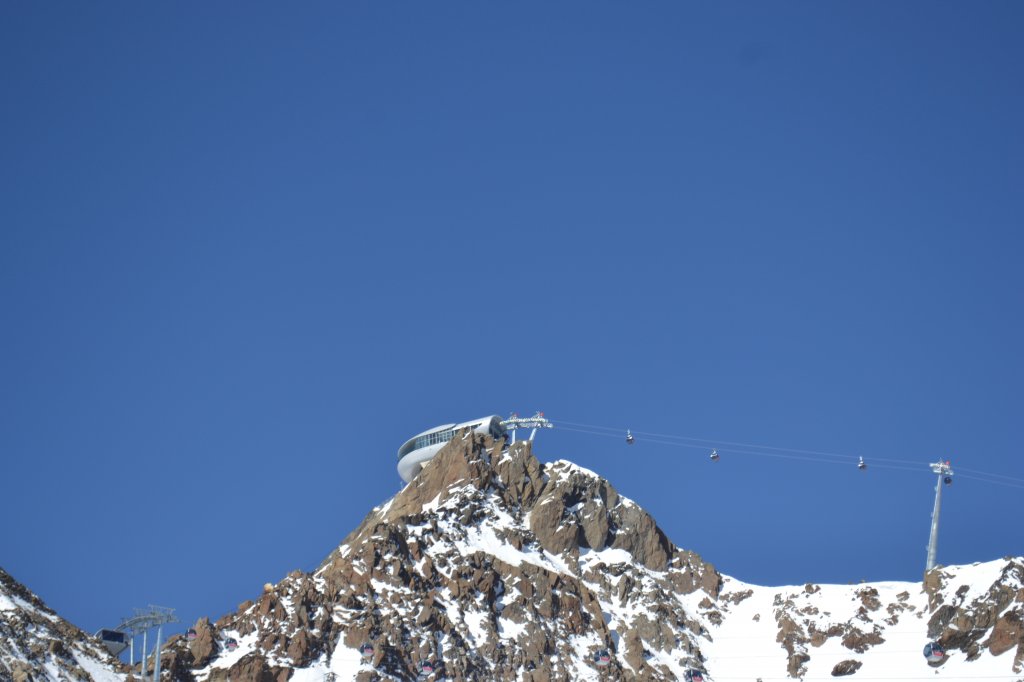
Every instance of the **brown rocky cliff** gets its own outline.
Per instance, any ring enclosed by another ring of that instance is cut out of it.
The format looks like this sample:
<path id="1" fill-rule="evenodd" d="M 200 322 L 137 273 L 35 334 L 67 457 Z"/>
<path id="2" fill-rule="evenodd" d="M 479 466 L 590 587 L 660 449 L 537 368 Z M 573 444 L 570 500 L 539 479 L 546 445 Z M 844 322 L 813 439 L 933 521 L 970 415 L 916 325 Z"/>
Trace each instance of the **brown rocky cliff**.
<path id="1" fill-rule="evenodd" d="M 928 636 L 947 647 L 963 651 L 969 660 L 977 659 L 985 650 L 995 656 L 1014 650 L 1013 672 L 1020 674 L 1024 669 L 1024 560 L 1007 558 L 1001 572 L 984 593 L 970 600 L 966 598 L 972 591 L 972 585 L 957 583 L 955 575 L 939 567 L 926 573 L 923 583 L 928 599 L 930 614 L 928 625 Z"/>
<path id="2" fill-rule="evenodd" d="M 612 652 L 612 662 L 605 670 L 611 679 L 677 680 L 685 668 L 700 667 L 699 624 L 681 605 L 679 596 L 702 590 L 715 598 L 722 578 L 695 554 L 674 548 L 647 512 L 619 495 L 606 480 L 564 461 L 543 466 L 532 454 L 529 441 L 506 445 L 469 432 L 458 434 L 393 500 L 372 512 L 312 574 L 294 572 L 258 599 L 213 624 L 210 644 L 190 653 L 196 664 L 188 673 L 182 671 L 183 650 L 172 668 L 177 679 L 283 680 L 291 669 L 352 659 L 362 644 L 373 643 L 373 653 L 360 667 L 359 679 L 416 678 L 422 661 L 432 661 L 449 680 L 567 680 L 581 676 L 581 666 L 593 669 L 589 656 L 602 649 Z M 231 636 L 246 644 L 229 656 L 218 643 Z M 677 664 L 651 663 L 652 648 L 675 659 Z M 637 606 L 641 601 L 660 604 L 652 613 Z"/>
<path id="3" fill-rule="evenodd" d="M 49 679 L 55 675 L 82 682 L 88 682 L 94 677 L 82 667 L 88 659 L 96 669 L 101 669 L 111 676 L 125 674 L 126 667 L 108 653 L 101 643 L 55 613 L 41 599 L 0 567 L 0 680 L 18 682 Z"/>
<path id="4" fill-rule="evenodd" d="M 609 680 L 678 680 L 691 668 L 702 669 L 717 628 L 745 608 L 745 619 L 765 623 L 778 647 L 779 675 L 813 674 L 829 639 L 843 647 L 843 660 L 829 662 L 826 674 L 853 675 L 876 647 L 887 646 L 886 629 L 904 618 L 919 618 L 946 645 L 974 656 L 985 649 L 1021 663 L 1022 562 L 1009 562 L 988 591 L 975 599 L 961 590 L 956 573 L 935 573 L 907 591 L 861 586 L 805 586 L 769 593 L 747 586 L 722 594 L 727 580 L 695 553 L 675 547 L 642 508 L 621 496 L 607 480 L 565 461 L 540 464 L 528 443 L 504 444 L 470 433 L 459 434 L 395 497 L 371 513 L 313 573 L 296 571 L 208 627 L 210 635 L 193 649 L 177 640 L 167 658 L 174 680 L 285 681 L 298 668 L 314 675 L 345 671 L 339 679 L 572 680 L 595 675 L 594 653 L 608 651 L 612 660 L 599 674 Z M 819 608 L 824 600 L 843 605 L 841 616 Z M 223 644 L 229 637 L 239 640 L 239 650 L 227 653 Z M 425 661 L 436 671 L 421 677 Z M 372 652 L 359 656 L 363 644 L 372 644 Z"/>

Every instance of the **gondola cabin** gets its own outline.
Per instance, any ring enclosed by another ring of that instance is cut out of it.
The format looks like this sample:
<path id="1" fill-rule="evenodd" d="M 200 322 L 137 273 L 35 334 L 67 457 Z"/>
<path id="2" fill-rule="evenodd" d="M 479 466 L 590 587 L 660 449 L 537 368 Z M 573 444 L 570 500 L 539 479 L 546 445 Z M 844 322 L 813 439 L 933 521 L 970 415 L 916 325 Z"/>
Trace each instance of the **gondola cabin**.
<path id="1" fill-rule="evenodd" d="M 686 682 L 704 682 L 704 674 L 699 670 L 695 669 L 691 669 L 686 672 L 685 677 Z"/>
<path id="2" fill-rule="evenodd" d="M 225 646 L 226 650 L 230 652 L 236 650 L 238 646 L 237 641 L 233 638 L 228 638 L 225 642 Z"/>
<path id="3" fill-rule="evenodd" d="M 373 657 L 375 650 L 372 644 L 368 643 L 363 643 L 359 648 L 360 656 L 364 659 L 369 659 Z"/>
<path id="4" fill-rule="evenodd" d="M 611 659 L 610 653 L 606 650 L 600 650 L 594 654 L 593 660 L 595 664 L 599 667 L 606 667 L 610 665 Z"/>
<path id="5" fill-rule="evenodd" d="M 186 633 L 186 639 L 189 641 L 194 641 L 197 637 L 197 631 L 193 628 L 189 628 Z"/>
<path id="6" fill-rule="evenodd" d="M 942 646 L 938 642 L 933 642 L 925 645 L 923 652 L 925 657 L 930 664 L 935 664 L 940 663 L 945 660 L 945 652 Z"/>

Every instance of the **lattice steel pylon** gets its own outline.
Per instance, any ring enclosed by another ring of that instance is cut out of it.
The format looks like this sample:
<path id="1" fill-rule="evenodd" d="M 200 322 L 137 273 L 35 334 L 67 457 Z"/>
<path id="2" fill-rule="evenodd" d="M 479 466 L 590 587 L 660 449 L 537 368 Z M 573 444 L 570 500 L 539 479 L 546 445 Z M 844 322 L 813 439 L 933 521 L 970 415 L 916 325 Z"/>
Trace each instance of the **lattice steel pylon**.
<path id="1" fill-rule="evenodd" d="M 926 572 L 934 568 L 936 559 L 942 489 L 944 485 L 952 484 L 953 471 L 950 465 L 950 460 L 930 464 L 931 470 L 937 474 L 937 486 L 932 518 L 929 542 L 927 550 Z"/>
<path id="2" fill-rule="evenodd" d="M 146 659 L 147 637 L 148 631 L 154 627 L 158 629 L 154 648 L 155 658 L 153 680 L 159 682 L 161 669 L 160 650 L 163 624 L 178 622 L 173 608 L 162 607 L 150 605 L 147 610 L 135 609 L 136 614 L 131 617 L 124 619 L 116 629 L 119 631 L 131 633 L 130 665 L 134 666 L 134 641 L 136 635 L 142 634 L 143 638 L 140 672 L 140 681 L 145 682 L 146 678 Z"/>

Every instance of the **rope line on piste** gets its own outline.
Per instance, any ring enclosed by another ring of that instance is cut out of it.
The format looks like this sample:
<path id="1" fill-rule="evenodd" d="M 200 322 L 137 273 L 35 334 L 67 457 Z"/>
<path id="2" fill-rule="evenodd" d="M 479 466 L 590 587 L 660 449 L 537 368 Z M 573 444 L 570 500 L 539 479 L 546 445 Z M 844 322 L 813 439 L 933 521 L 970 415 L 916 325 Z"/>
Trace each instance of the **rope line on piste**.
<path id="1" fill-rule="evenodd" d="M 786 459 L 847 466 L 860 462 L 861 456 L 814 450 L 781 447 L 769 445 L 728 441 L 669 434 L 632 430 L 632 434 L 644 437 L 643 441 L 667 446 L 706 451 L 712 446 L 724 453 Z M 966 468 L 957 466 L 956 477 L 1019 489 L 1024 489 L 1024 478 Z M 560 420 L 555 421 L 559 429 L 619 439 L 628 429 Z M 922 467 L 927 468 L 929 463 L 917 461 L 870 456 L 869 460 L 871 468 L 920 472 Z"/>

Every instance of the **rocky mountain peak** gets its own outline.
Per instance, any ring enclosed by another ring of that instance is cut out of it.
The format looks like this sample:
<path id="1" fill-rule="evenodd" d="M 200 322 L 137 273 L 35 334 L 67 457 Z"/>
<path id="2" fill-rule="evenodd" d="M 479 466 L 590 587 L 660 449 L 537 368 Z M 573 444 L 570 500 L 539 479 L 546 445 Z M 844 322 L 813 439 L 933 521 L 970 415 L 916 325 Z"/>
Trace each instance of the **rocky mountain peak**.
<path id="1" fill-rule="evenodd" d="M 214 623 L 199 622 L 194 642 L 172 641 L 167 668 L 181 679 L 287 679 L 292 669 L 318 667 L 357 679 L 414 679 L 421 676 L 458 679 L 597 679 L 597 674 L 644 674 L 652 679 L 676 679 L 701 658 L 695 635 L 701 630 L 680 599 L 698 592 L 714 600 L 722 577 L 695 554 L 676 549 L 647 513 L 594 473 L 563 461 L 542 466 L 526 441 L 507 445 L 468 431 L 458 435 L 397 496 L 373 511 L 313 573 L 294 572 L 260 597 Z M 599 652 L 614 652 L 607 666 L 597 666 L 592 659 Z M 230 637 L 240 644 L 232 653 L 221 645 Z M 372 653 L 359 653 L 368 644 Z"/>
<path id="2" fill-rule="evenodd" d="M 31 682 L 35 680 L 66 679 L 84 682 L 111 682 L 124 680 L 118 672 L 120 665 L 97 640 L 61 618 L 38 597 L 0 567 L 0 680 L 15 682 Z"/>
<path id="3" fill-rule="evenodd" d="M 312 573 L 296 571 L 216 622 L 199 621 L 195 640 L 171 639 L 164 667 L 179 681 L 392 680 L 682 680 L 691 671 L 704 671 L 708 680 L 857 675 L 894 679 L 895 671 L 929 667 L 921 655 L 906 653 L 929 641 L 938 641 L 952 653 L 940 666 L 982 675 L 1020 669 L 1024 649 L 1021 559 L 934 571 L 922 582 L 770 588 L 750 585 L 722 575 L 696 554 L 674 547 L 650 515 L 598 475 L 566 461 L 539 463 L 527 441 L 509 445 L 466 431 L 451 440 L 400 493 L 373 511 Z"/>
<path id="4" fill-rule="evenodd" d="M 637 505 L 619 495 L 609 482 L 592 472 L 564 460 L 544 466 L 533 456 L 530 441 L 520 441 L 505 448 L 502 441 L 495 443 L 489 437 L 467 431 L 453 439 L 383 511 L 382 520 L 389 523 L 404 523 L 429 509 L 442 506 L 454 496 L 462 500 L 470 488 L 478 492 L 491 491 L 501 507 L 528 520 L 528 527 L 544 551 L 577 559 L 581 550 L 621 549 L 642 565 L 653 570 L 665 570 L 672 559 L 675 549 L 650 515 Z M 463 522 L 470 522 L 473 506 L 463 508 Z"/>
<path id="5" fill-rule="evenodd" d="M 172 635 L 163 651 L 164 682 L 291 682 L 369 680 L 682 680 L 699 671 L 705 680 L 858 677 L 866 679 L 920 679 L 934 670 L 945 680 L 1017 679 L 1024 670 L 1024 557 L 934 569 L 922 581 L 762 587 L 722 575 L 696 554 L 674 546 L 649 514 L 595 473 L 565 460 L 542 465 L 527 442 L 507 444 L 466 430 L 447 444 L 400 493 L 370 513 L 313 572 L 295 570 L 218 620 L 198 619 L 192 639 Z M 97 642 L 55 615 L 40 599 L 0 569 L 0 682 L 85 681 L 124 682 L 125 676 Z M 942 648 L 946 655 L 931 663 L 918 653 L 926 642 Z"/>

